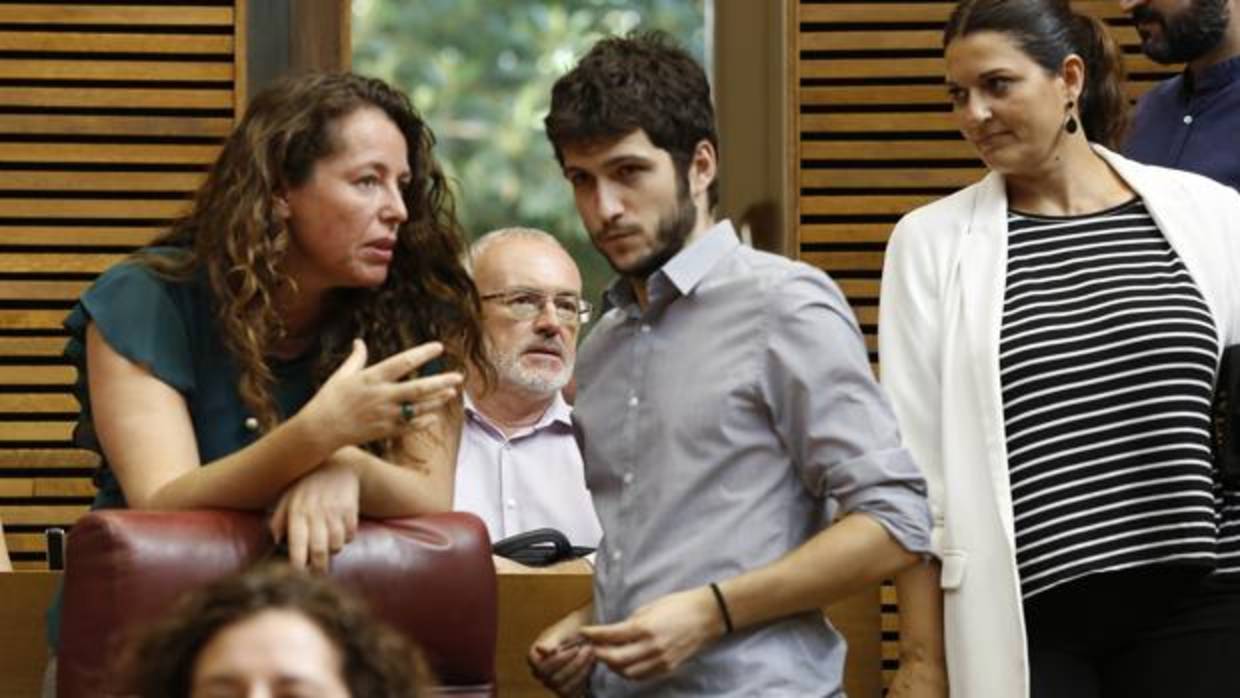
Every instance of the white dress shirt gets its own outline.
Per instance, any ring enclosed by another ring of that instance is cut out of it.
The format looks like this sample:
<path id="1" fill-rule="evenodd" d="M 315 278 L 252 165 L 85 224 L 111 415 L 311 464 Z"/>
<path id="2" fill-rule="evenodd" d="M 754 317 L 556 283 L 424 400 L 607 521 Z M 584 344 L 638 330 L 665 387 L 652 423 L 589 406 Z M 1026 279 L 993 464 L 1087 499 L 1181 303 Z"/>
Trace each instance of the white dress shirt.
<path id="1" fill-rule="evenodd" d="M 570 407 L 559 393 L 538 422 L 509 436 L 478 410 L 467 392 L 464 397 L 465 416 L 455 475 L 454 509 L 474 513 L 484 520 L 493 542 L 516 534 L 543 527 L 554 528 L 564 533 L 572 545 L 596 547 L 601 536 L 601 530 L 585 480 L 582 459 L 573 434 Z"/>

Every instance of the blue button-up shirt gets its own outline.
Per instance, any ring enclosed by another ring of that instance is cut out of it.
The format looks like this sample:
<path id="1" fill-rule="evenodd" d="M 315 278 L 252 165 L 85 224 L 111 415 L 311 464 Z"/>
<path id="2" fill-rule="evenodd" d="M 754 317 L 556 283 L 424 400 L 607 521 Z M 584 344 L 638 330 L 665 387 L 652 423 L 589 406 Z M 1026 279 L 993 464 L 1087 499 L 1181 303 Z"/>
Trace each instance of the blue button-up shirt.
<path id="1" fill-rule="evenodd" d="M 1141 162 L 1196 172 L 1240 190 L 1240 55 L 1208 67 L 1196 79 L 1189 71 L 1162 82 L 1141 98 L 1124 149 L 1126 155 Z"/>
<path id="2" fill-rule="evenodd" d="M 726 220 L 675 256 L 648 280 L 648 308 L 642 312 L 627 281 L 620 280 L 608 291 L 613 307 L 597 324 L 580 350 L 577 372 L 580 388 L 573 416 L 604 535 L 595 567 L 595 621 L 616 623 L 656 597 L 736 576 L 779 559 L 829 525 L 829 499 L 843 512 L 864 512 L 876 518 L 907 550 L 928 550 L 930 521 L 923 478 L 899 442 L 894 414 L 872 375 L 862 336 L 844 297 L 826 275 L 813 267 L 742 246 Z M 600 666 L 592 685 L 598 695 L 691 696 L 840 696 L 845 645 L 817 610 L 727 635 L 663 679 L 632 683 Z"/>

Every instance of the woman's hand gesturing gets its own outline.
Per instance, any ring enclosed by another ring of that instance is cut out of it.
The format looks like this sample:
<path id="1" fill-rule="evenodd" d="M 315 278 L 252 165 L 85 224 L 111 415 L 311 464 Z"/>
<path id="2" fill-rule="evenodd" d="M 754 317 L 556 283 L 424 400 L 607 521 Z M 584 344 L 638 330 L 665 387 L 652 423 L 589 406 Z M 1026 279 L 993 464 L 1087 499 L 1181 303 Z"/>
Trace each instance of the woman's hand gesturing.
<path id="1" fill-rule="evenodd" d="M 353 351 L 329 378 L 303 409 L 303 414 L 314 421 L 316 433 L 322 434 L 332 452 L 344 446 L 361 444 L 398 435 L 412 429 L 424 428 L 434 421 L 438 410 L 456 399 L 463 377 L 459 372 L 449 372 L 427 377 L 417 377 L 417 370 L 444 352 L 440 342 L 428 342 L 394 355 L 370 367 L 366 367 L 367 349 L 362 340 L 354 340 Z"/>

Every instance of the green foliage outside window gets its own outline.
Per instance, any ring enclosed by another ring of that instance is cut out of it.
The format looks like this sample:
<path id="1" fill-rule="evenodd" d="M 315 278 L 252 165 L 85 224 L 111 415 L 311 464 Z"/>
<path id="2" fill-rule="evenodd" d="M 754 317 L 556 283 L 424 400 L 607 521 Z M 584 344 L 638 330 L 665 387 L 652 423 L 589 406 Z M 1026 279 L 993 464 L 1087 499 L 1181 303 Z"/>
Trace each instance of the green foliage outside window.
<path id="1" fill-rule="evenodd" d="M 573 205 L 571 191 L 562 176 L 542 127 L 552 84 L 599 38 L 636 29 L 662 29 L 703 60 L 706 34 L 704 0 L 564 0 L 560 1 L 432 0 L 353 0 L 353 70 L 389 80 L 407 91 L 438 137 L 437 155 L 456 184 L 459 215 L 472 237 L 503 226 L 521 225 L 544 229 L 558 237 L 575 257 L 585 277 L 587 296 L 596 301 L 612 274 L 604 259 L 593 250 Z"/>

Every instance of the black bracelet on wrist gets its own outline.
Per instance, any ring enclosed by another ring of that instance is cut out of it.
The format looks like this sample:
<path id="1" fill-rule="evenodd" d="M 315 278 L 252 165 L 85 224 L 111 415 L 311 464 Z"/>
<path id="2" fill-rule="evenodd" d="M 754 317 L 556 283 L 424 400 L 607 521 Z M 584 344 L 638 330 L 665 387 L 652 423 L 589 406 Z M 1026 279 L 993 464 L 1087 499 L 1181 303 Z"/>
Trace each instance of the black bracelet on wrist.
<path id="1" fill-rule="evenodd" d="M 713 593 L 723 619 L 726 631 L 725 634 L 730 634 L 734 631 L 732 620 L 725 600 L 717 584 L 713 582 L 708 585 Z"/>

